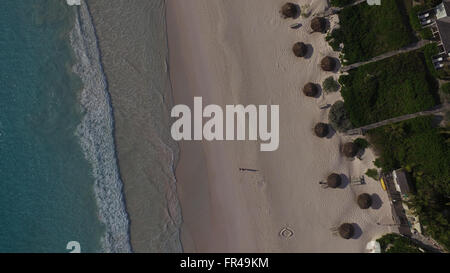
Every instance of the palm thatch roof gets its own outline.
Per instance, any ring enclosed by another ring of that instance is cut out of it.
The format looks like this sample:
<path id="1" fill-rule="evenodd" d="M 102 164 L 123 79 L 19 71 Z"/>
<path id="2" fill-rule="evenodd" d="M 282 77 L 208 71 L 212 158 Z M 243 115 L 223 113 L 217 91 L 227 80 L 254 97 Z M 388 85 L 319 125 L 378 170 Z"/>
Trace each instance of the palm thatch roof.
<path id="1" fill-rule="evenodd" d="M 304 95 L 308 96 L 309 97 L 316 97 L 319 92 L 319 90 L 316 84 L 309 82 L 304 86 L 303 91 Z"/>
<path id="2" fill-rule="evenodd" d="M 355 231 L 353 225 L 348 223 L 344 223 L 339 226 L 338 231 L 340 236 L 345 239 L 349 239 L 353 237 Z"/>
<path id="3" fill-rule="evenodd" d="M 326 20 L 322 17 L 315 17 L 311 22 L 311 29 L 315 32 L 321 32 L 321 33 L 325 32 L 327 25 L 327 24 Z"/>
<path id="4" fill-rule="evenodd" d="M 327 179 L 327 183 L 328 187 L 332 188 L 336 188 L 340 186 L 342 182 L 340 175 L 335 173 L 333 173 L 329 175 Z"/>
<path id="5" fill-rule="evenodd" d="M 325 71 L 333 71 L 336 67 L 336 60 L 331 57 L 327 56 L 323 58 L 321 62 L 321 68 Z"/>
<path id="6" fill-rule="evenodd" d="M 327 136 L 329 132 L 329 128 L 328 124 L 322 123 L 317 123 L 315 127 L 314 126 L 314 131 L 316 135 L 317 136 L 321 138 L 325 137 Z"/>
<path id="7" fill-rule="evenodd" d="M 362 209 L 368 209 L 372 204 L 372 199 L 370 195 L 366 193 L 362 193 L 364 194 L 360 194 L 357 199 L 358 206 Z"/>
<path id="8" fill-rule="evenodd" d="M 359 148 L 356 144 L 352 142 L 347 142 L 349 143 L 345 143 L 343 147 L 343 152 L 346 157 L 351 158 L 356 156 L 359 150 Z"/>
<path id="9" fill-rule="evenodd" d="M 294 18 L 298 17 L 299 13 L 299 6 L 293 3 L 289 2 L 285 4 L 284 4 L 281 9 L 281 12 L 284 18 Z"/>
<path id="10" fill-rule="evenodd" d="M 303 57 L 307 54 L 308 50 L 307 45 L 302 42 L 296 42 L 298 43 L 294 44 L 293 49 L 292 49 L 295 55 L 295 56 L 299 57 Z"/>

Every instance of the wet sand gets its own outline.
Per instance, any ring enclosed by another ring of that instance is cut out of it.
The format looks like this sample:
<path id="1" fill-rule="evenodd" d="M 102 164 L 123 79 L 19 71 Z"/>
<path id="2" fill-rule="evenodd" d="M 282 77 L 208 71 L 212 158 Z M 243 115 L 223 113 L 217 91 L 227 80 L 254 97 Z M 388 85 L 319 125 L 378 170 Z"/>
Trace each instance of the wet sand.
<path id="1" fill-rule="evenodd" d="M 178 155 L 178 146 L 170 137 L 170 111 L 172 104 L 171 88 L 167 70 L 167 42 L 164 12 L 165 6 L 162 0 L 143 1 L 131 0 L 87 0 L 94 23 L 101 53 L 101 59 L 106 76 L 114 114 L 115 126 L 115 142 L 121 177 L 124 184 L 126 207 L 130 220 L 131 245 L 134 252 L 182 252 L 179 231 L 181 216 L 176 190 L 174 168 Z"/>

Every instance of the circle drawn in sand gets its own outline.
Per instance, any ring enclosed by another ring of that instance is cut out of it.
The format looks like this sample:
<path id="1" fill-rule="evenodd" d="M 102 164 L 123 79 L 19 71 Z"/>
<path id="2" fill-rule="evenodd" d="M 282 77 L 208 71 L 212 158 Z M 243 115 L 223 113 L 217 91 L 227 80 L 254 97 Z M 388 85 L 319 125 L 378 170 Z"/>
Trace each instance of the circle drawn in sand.
<path id="1" fill-rule="evenodd" d="M 290 229 L 290 228 L 284 227 L 286 228 L 281 229 L 280 233 L 278 234 L 282 237 L 286 239 L 287 239 L 291 238 L 294 234 L 293 230 Z"/>

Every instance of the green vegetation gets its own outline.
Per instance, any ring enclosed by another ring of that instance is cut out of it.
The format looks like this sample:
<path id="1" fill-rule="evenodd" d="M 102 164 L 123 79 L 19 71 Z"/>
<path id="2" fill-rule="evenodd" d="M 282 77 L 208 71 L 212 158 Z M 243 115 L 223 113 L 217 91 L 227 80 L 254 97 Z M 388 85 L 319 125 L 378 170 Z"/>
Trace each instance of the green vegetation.
<path id="1" fill-rule="evenodd" d="M 338 50 L 341 43 L 345 45 L 342 51 L 344 55 L 344 65 L 367 60 L 387 52 L 401 48 L 417 40 L 411 28 L 407 14 L 402 0 L 383 1 L 381 6 L 372 6 L 364 4 L 357 5 L 345 8 L 339 14 L 340 28 L 333 31 L 326 39 L 334 49 Z"/>
<path id="2" fill-rule="evenodd" d="M 417 10 L 417 12 L 419 12 L 427 10 L 437 6 L 438 5 L 442 3 L 442 0 L 421 0 L 421 1 L 423 4 L 415 6 L 415 7 Z M 406 1 L 410 1 L 412 0 L 408 0 Z"/>
<path id="3" fill-rule="evenodd" d="M 420 35 L 422 39 L 426 39 L 429 40 L 433 38 L 433 35 L 430 29 L 428 28 L 422 28 L 422 25 L 421 25 L 417 14 L 419 13 L 418 9 L 419 11 L 420 6 L 416 6 L 409 11 L 409 18 L 411 27 Z"/>
<path id="4" fill-rule="evenodd" d="M 437 92 L 437 82 L 430 74 L 426 68 L 423 54 L 420 50 L 402 54 L 377 62 L 368 64 L 360 67 L 354 70 L 349 71 L 349 75 L 342 76 L 339 80 L 342 86 L 341 91 L 343 97 L 345 101 L 345 107 L 349 115 L 349 118 L 354 126 L 358 127 L 394 117 L 429 109 L 438 103 Z"/>
<path id="5" fill-rule="evenodd" d="M 442 3 L 442 0 L 421 0 L 422 4 L 412 7 L 412 0 L 404 0 L 406 5 L 411 7 L 407 8 L 410 22 L 410 24 L 415 31 L 420 35 L 422 39 L 432 40 L 434 38 L 430 28 L 422 28 L 422 27 L 418 18 L 418 14 L 422 12 L 430 9 Z M 443 69 L 436 70 L 432 62 L 432 57 L 439 53 L 436 43 L 431 43 L 433 44 L 426 45 L 423 50 L 424 51 L 426 63 L 430 72 L 434 77 L 442 79 L 450 79 L 450 67 L 447 65 L 442 68 Z"/>
<path id="6" fill-rule="evenodd" d="M 356 1 L 354 0 L 331 0 L 330 3 L 332 6 L 339 7 L 343 7 L 347 5 L 351 4 Z"/>
<path id="7" fill-rule="evenodd" d="M 334 129 L 339 132 L 343 132 L 348 130 L 352 128 L 352 125 L 350 121 L 349 116 L 346 110 L 345 111 L 345 106 L 343 101 L 337 101 L 331 108 L 329 114 L 328 119 L 329 117 L 329 122 Z"/>
<path id="8" fill-rule="evenodd" d="M 425 232 L 450 249 L 450 154 L 449 135 L 444 133 L 442 129 L 432 127 L 432 117 L 422 117 L 396 124 L 393 124 L 372 130 L 368 132 L 371 142 L 380 155 L 376 162 L 385 172 L 403 168 L 411 174 L 413 184 L 416 191 L 412 196 L 410 206 L 419 216 L 421 223 L 425 228 Z"/>
<path id="9" fill-rule="evenodd" d="M 370 146 L 369 142 L 365 139 L 361 138 L 357 138 L 354 142 L 359 148 L 360 149 L 365 149 L 369 147 Z"/>
<path id="10" fill-rule="evenodd" d="M 433 37 L 433 35 L 430 29 L 431 28 L 422 28 L 418 16 L 419 13 L 430 9 L 433 8 L 442 3 L 442 0 L 425 0 L 421 1 L 423 4 L 412 6 L 412 0 L 404 0 L 405 6 L 407 7 L 407 11 L 409 16 L 409 21 L 411 26 L 421 37 L 423 39 L 431 40 Z"/>
<path id="11" fill-rule="evenodd" d="M 338 82 L 331 76 L 327 78 L 326 78 L 323 83 L 323 88 L 326 93 L 337 92 L 340 88 L 340 86 Z"/>
<path id="12" fill-rule="evenodd" d="M 445 83 L 441 85 L 441 89 L 444 94 L 450 94 L 450 83 Z"/>
<path id="13" fill-rule="evenodd" d="M 383 253 L 422 253 L 422 252 L 419 248 L 419 246 L 415 244 L 412 240 L 406 237 L 393 233 L 389 234 L 387 234 L 377 240 L 380 244 L 382 254 Z"/>
<path id="14" fill-rule="evenodd" d="M 387 59 L 358 67 L 340 78 L 341 90 L 345 103 L 339 101 L 330 108 L 329 122 L 338 132 L 399 116 L 429 109 L 439 103 L 437 78 L 450 80 L 450 66 L 436 71 L 431 58 L 439 53 L 437 45 L 432 43 L 419 50 L 397 55 Z M 432 126 L 432 117 L 427 116 L 389 125 L 368 131 L 368 138 L 379 156 L 373 163 L 384 172 L 390 172 L 403 167 L 410 175 L 414 189 L 408 202 L 410 207 L 419 217 L 425 233 L 431 236 L 450 250 L 450 138 L 449 129 L 437 128 Z M 341 58 L 345 60 L 344 65 L 367 60 L 390 51 L 398 49 L 415 41 L 413 29 L 424 39 L 430 39 L 432 34 L 429 29 L 422 29 L 416 14 L 440 4 L 443 0 L 423 0 L 419 6 L 413 6 L 410 0 L 383 1 L 381 6 L 358 5 L 346 8 L 339 14 L 341 28 L 329 33 L 327 40 L 335 50 L 340 50 L 340 45 L 344 44 Z M 388 234 L 379 240 L 383 252 L 420 252 L 418 246 L 409 239 L 395 234 Z M 378 180 L 378 170 L 369 168 L 365 175 Z M 440 87 L 443 94 L 450 94 L 450 83 L 445 83 Z M 361 140 L 356 140 L 359 147 L 368 145 Z M 346 1 L 335 1 L 331 4 L 344 5 Z"/>
<path id="15" fill-rule="evenodd" d="M 368 169 L 365 174 L 369 177 L 375 179 L 373 180 L 378 180 L 379 177 L 377 169 Z"/>
<path id="16" fill-rule="evenodd" d="M 436 43 L 426 45 L 423 49 L 423 50 L 425 57 L 426 64 L 430 72 L 434 77 L 442 79 L 450 79 L 450 68 L 448 65 L 443 67 L 442 69 L 436 70 L 432 62 L 432 57 L 438 54 L 439 52 Z"/>

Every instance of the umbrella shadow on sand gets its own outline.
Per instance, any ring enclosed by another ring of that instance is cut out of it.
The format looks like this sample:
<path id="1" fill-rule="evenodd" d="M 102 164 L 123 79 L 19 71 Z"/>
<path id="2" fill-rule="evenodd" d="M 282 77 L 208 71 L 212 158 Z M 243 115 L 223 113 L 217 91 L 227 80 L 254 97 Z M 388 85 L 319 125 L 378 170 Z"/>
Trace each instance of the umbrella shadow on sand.
<path id="1" fill-rule="evenodd" d="M 341 183 L 339 187 L 341 189 L 345 189 L 349 184 L 349 178 L 344 174 L 340 174 L 341 179 Z"/>
<path id="2" fill-rule="evenodd" d="M 306 46 L 307 48 L 307 52 L 305 56 L 304 57 L 305 59 L 309 59 L 313 56 L 314 52 L 314 49 L 312 45 L 311 44 L 307 44 Z"/>
<path id="3" fill-rule="evenodd" d="M 329 131 L 327 136 L 325 137 L 328 139 L 334 138 L 333 137 L 336 133 L 336 132 L 333 127 L 329 125 L 328 127 L 330 128 L 328 129 Z"/>
<path id="4" fill-rule="evenodd" d="M 377 210 L 381 208 L 383 204 L 383 202 L 378 194 L 372 194 L 371 197 L 372 201 L 371 208 L 375 210 Z"/>
<path id="5" fill-rule="evenodd" d="M 363 232 L 362 231 L 362 230 L 358 224 L 354 223 L 352 223 L 352 225 L 354 229 L 353 236 L 352 235 L 351 239 L 355 239 L 355 240 L 360 238 L 361 237 Z"/>

